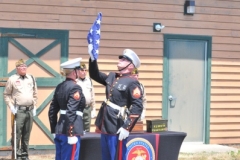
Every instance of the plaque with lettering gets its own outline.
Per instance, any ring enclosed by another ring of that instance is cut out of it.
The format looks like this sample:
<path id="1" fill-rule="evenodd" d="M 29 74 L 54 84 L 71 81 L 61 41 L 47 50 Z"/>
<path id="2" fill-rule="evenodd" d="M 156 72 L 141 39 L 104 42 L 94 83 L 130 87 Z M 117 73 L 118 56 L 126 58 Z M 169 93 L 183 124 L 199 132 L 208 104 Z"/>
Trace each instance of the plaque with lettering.
<path id="1" fill-rule="evenodd" d="M 167 124 L 168 120 L 157 119 L 155 120 L 148 120 L 146 121 L 147 125 L 147 132 L 158 132 L 167 131 Z"/>

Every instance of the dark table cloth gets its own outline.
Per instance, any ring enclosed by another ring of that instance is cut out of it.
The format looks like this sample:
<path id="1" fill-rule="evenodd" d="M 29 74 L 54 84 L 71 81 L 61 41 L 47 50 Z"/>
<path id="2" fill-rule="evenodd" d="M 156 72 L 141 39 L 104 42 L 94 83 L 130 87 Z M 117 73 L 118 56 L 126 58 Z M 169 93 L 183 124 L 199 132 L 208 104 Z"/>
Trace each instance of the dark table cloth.
<path id="1" fill-rule="evenodd" d="M 186 136 L 186 133 L 182 132 L 167 131 L 163 132 L 159 132 L 155 133 L 160 135 L 159 139 L 158 156 L 158 160 L 178 160 L 178 157 L 181 145 L 183 141 Z M 80 152 L 80 160 L 102 160 L 101 157 L 101 149 L 100 138 L 100 134 L 94 133 L 87 133 L 83 136 L 82 136 Z M 134 133 L 129 135 L 130 139 L 134 138 L 143 137 L 150 133 Z"/>

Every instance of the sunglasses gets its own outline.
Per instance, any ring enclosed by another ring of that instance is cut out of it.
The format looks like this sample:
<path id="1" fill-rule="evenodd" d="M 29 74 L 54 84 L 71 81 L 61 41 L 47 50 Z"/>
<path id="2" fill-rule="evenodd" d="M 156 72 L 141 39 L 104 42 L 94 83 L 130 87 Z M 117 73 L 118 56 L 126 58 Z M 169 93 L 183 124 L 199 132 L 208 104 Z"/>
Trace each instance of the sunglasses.
<path id="1" fill-rule="evenodd" d="M 25 65 L 21 65 L 16 68 L 27 68 L 27 66 Z"/>

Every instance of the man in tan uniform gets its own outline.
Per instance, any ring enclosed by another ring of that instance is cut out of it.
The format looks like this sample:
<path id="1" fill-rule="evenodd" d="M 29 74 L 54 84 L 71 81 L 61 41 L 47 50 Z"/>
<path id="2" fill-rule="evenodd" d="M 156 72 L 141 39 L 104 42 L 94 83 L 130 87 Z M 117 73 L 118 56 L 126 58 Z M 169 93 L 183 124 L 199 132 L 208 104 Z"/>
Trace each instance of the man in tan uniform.
<path id="1" fill-rule="evenodd" d="M 4 99 L 7 105 L 11 111 L 14 116 L 16 113 L 16 130 L 17 134 L 16 138 L 17 148 L 17 159 L 20 160 L 29 160 L 28 155 L 28 148 L 30 135 L 32 128 L 33 120 L 33 116 L 37 115 L 36 114 L 37 93 L 37 89 L 36 82 L 33 76 L 28 74 L 27 73 L 27 66 L 24 61 L 25 60 L 20 59 L 20 60 L 16 62 L 16 69 L 17 73 L 9 77 L 8 81 L 7 81 L 4 93 Z M 21 147 L 20 144 L 20 140 L 21 142 Z"/>
<path id="2" fill-rule="evenodd" d="M 77 80 L 77 84 L 81 86 L 83 93 L 85 97 L 86 103 L 86 107 L 84 108 L 83 115 L 84 131 L 88 132 L 90 131 L 91 119 L 96 117 L 95 99 L 94 92 L 94 90 L 92 82 L 90 78 L 86 76 L 87 74 L 87 69 L 85 64 L 84 63 L 79 67 L 81 67 L 79 77 Z"/>

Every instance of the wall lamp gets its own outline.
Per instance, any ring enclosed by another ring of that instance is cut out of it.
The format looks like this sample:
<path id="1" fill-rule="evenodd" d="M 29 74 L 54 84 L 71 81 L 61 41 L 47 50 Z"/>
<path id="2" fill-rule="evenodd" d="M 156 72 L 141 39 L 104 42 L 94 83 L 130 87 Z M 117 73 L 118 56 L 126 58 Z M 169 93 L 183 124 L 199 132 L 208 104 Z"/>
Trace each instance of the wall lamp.
<path id="1" fill-rule="evenodd" d="M 161 25 L 161 23 L 153 23 L 153 32 L 161 32 L 161 30 L 166 26 Z"/>
<path id="2" fill-rule="evenodd" d="M 184 6 L 184 15 L 193 15 L 195 12 L 195 0 L 186 0 Z"/>

